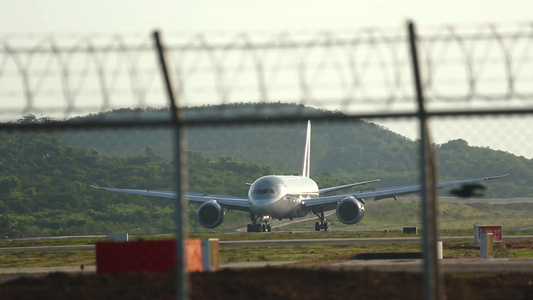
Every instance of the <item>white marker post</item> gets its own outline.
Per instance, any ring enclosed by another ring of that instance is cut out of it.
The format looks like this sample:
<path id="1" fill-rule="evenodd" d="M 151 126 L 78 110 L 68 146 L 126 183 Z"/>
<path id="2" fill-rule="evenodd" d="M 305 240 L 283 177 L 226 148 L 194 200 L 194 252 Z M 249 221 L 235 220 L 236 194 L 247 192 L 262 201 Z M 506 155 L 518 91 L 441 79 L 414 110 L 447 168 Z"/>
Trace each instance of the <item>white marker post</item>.
<path id="1" fill-rule="evenodd" d="M 489 259 L 492 258 L 493 240 L 493 234 L 491 233 L 482 233 L 480 236 L 480 242 L 481 258 Z"/>
<path id="2" fill-rule="evenodd" d="M 437 241 L 437 258 L 439 259 L 443 259 L 443 242 L 441 241 Z"/>

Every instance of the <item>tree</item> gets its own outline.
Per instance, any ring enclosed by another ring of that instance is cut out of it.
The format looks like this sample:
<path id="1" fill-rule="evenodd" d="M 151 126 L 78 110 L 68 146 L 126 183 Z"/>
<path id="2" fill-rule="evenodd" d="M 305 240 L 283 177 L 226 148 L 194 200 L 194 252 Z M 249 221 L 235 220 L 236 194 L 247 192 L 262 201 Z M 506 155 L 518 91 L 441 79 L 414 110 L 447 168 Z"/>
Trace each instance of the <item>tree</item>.
<path id="1" fill-rule="evenodd" d="M 10 216 L 4 214 L 0 214 L 0 237 L 15 237 L 20 236 L 20 232 L 19 228 L 18 223 L 10 218 Z"/>
<path id="2" fill-rule="evenodd" d="M 9 176 L 1 178 L 0 179 L 0 196 L 4 196 L 10 194 L 10 192 L 18 190 L 21 186 L 21 181 L 15 176 Z"/>

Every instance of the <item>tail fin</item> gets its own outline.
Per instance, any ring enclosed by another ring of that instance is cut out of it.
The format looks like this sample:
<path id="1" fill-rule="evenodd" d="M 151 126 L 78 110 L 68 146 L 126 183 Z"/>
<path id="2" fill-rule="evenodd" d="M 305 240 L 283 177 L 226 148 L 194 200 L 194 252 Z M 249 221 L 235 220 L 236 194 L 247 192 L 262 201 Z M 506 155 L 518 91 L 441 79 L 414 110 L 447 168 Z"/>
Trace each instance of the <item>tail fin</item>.
<path id="1" fill-rule="evenodd" d="M 302 173 L 303 178 L 304 177 L 309 177 L 310 175 L 310 150 L 311 144 L 310 146 L 311 140 L 311 121 L 308 121 L 307 130 L 306 141 L 304 157 Z"/>

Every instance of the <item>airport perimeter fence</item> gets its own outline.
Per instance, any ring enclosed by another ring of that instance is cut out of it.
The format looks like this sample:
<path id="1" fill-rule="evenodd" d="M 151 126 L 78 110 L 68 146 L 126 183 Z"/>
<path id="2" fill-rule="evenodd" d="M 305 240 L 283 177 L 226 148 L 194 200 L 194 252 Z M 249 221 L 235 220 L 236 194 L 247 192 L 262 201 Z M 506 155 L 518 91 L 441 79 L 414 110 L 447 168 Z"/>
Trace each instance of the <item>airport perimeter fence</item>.
<path id="1" fill-rule="evenodd" d="M 163 32 L 158 53 L 156 35 L 109 34 L 81 34 L 41 36 L 0 36 L 0 129 L 11 134 L 46 130 L 98 130 L 128 128 L 133 130 L 211 128 L 248 124 L 272 125 L 306 121 L 324 122 L 364 120 L 378 123 L 412 139 L 422 141 L 418 155 L 423 158 L 432 141 L 439 144 L 456 139 L 464 139 L 480 147 L 487 147 L 529 158 L 533 157 L 530 136 L 533 92 L 533 23 L 506 24 L 450 25 L 418 28 L 410 33 L 408 28 L 344 30 L 329 32 L 234 33 L 220 32 L 191 34 Z M 123 108 L 140 108 L 122 118 L 81 118 L 79 122 L 54 122 L 60 120 L 116 110 Z M 170 114 L 158 115 L 144 114 L 147 108 L 172 108 Z M 429 206 L 430 214 L 424 225 L 435 227 L 425 233 L 436 232 L 436 225 L 427 225 L 436 220 L 435 207 Z M 426 119 L 430 118 L 434 129 L 430 140 L 423 133 Z M 425 236 L 427 253 L 433 250 L 435 237 Z M 213 108 L 180 115 L 184 107 Z M 431 257 L 426 260 L 427 272 L 435 275 L 437 266 L 431 267 Z M 179 226 L 178 236 L 183 238 L 187 226 Z M 177 150 L 175 158 L 178 163 L 185 152 Z M 427 178 L 426 168 L 420 167 L 420 178 Z M 182 178 L 186 187 L 187 176 L 185 172 Z M 176 149 L 186 149 L 178 142 Z"/>

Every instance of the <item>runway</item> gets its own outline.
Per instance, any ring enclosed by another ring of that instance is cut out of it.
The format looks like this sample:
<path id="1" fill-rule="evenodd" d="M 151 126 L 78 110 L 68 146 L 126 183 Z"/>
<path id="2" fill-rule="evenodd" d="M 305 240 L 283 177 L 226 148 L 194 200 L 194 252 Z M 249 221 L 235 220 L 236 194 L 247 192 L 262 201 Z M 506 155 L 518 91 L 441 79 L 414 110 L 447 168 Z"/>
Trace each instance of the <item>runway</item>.
<path id="1" fill-rule="evenodd" d="M 278 246 L 312 245 L 340 245 L 363 244 L 395 243 L 405 243 L 422 242 L 422 237 L 414 236 L 412 237 L 401 237 L 379 238 L 328 238 L 306 239 L 287 239 L 265 240 L 252 240 L 230 241 L 219 241 L 220 247 L 226 247 L 230 248 L 235 247 L 255 247 Z M 474 239 L 473 238 L 464 236 L 444 236 L 439 238 L 439 240 L 444 242 L 449 241 Z M 505 236 L 505 241 L 532 239 L 532 236 Z"/>
<path id="2" fill-rule="evenodd" d="M 389 260 L 355 260 L 333 261 L 299 261 L 267 262 L 269 261 L 252 262 L 224 263 L 220 265 L 220 269 L 239 269 L 273 267 L 322 269 L 339 270 L 348 270 L 359 271 L 368 270 L 388 272 L 422 272 L 423 260 L 419 259 L 391 259 Z M 440 268 L 443 273 L 468 272 L 533 272 L 533 259 L 528 258 L 510 259 L 477 259 L 444 259 L 440 260 Z M 29 277 L 40 277 L 50 273 L 59 272 L 69 273 L 74 275 L 82 273 L 80 266 L 70 266 L 68 267 L 47 267 L 25 268 L 0 268 L 0 282 L 11 280 L 24 276 Z M 96 271 L 96 266 L 85 266 L 82 274 L 94 274 Z"/>
<path id="3" fill-rule="evenodd" d="M 441 271 L 445 273 L 460 272 L 533 272 L 533 259 L 528 259 L 518 258 L 512 259 L 508 258 L 496 259 L 477 259 L 444 259 L 440 260 Z M 421 259 L 404 260 L 365 260 L 367 261 L 351 260 L 327 265 L 327 268 L 332 269 L 363 270 L 368 269 L 376 271 L 385 271 L 390 272 L 395 271 L 418 272 L 422 272 L 423 260 Z"/>
<path id="4" fill-rule="evenodd" d="M 222 264 L 220 268 L 250 268 L 273 267 L 310 268 L 317 269 L 324 268 L 334 270 L 350 270 L 359 271 L 368 270 L 390 272 L 422 272 L 423 264 L 423 259 L 396 259 L 384 260 L 381 259 L 377 260 L 354 260 L 332 261 L 312 261 L 290 262 L 252 262 L 230 263 Z M 504 271 L 509 272 L 533 272 L 533 259 L 507 259 L 444 259 L 440 260 L 441 272 L 500 272 Z"/>
<path id="5" fill-rule="evenodd" d="M 254 240 L 224 241 L 219 242 L 220 248 L 251 247 L 282 246 L 309 245 L 340 245 L 363 244 L 396 243 L 405 243 L 422 242 L 422 237 L 415 236 L 411 237 L 370 238 L 328 238 L 306 239 L 288 239 L 262 240 L 258 239 Z M 95 250 L 95 245 L 67 245 L 63 246 L 39 246 L 17 247 L 0 247 L 0 252 L 5 251 L 54 251 L 77 250 Z M 444 242 L 458 240 L 467 240 L 472 238 L 465 236 L 443 236 L 438 239 Z M 505 241 L 533 239 L 533 236 L 525 235 L 517 235 L 515 236 L 504 236 Z M 258 236 L 263 234 L 268 235 L 268 233 L 260 233 L 256 235 Z M 10 242 L 4 242 L 4 246 Z"/>
<path id="6" fill-rule="evenodd" d="M 383 259 L 361 260 L 354 259 L 339 261 L 271 261 L 224 263 L 220 265 L 220 269 L 229 268 L 241 269 L 246 268 L 279 267 L 302 268 L 324 268 L 336 270 L 371 270 L 392 272 L 396 271 L 421 272 L 423 259 Z M 220 248 L 280 246 L 303 245 L 336 245 L 390 243 L 410 243 L 422 241 L 420 237 L 392 237 L 390 238 L 333 238 L 311 239 L 270 240 L 220 241 Z M 515 272 L 533 272 L 533 258 L 476 259 L 447 259 L 439 260 L 442 272 Z M 62 272 L 74 274 L 82 273 L 80 266 L 60 267 L 10 268 L 0 268 L 0 282 L 13 279 L 22 276 L 41 276 L 54 272 Z M 45 246 L 15 247 L 9 247 L 0 247 L 0 251 L 54 251 L 77 250 L 94 250 L 95 245 Z M 446 241 L 471 239 L 470 237 L 460 236 L 442 237 L 439 240 Z M 506 236 L 504 240 L 531 240 L 532 236 Z M 96 266 L 84 266 L 83 274 L 91 274 L 96 272 Z"/>

